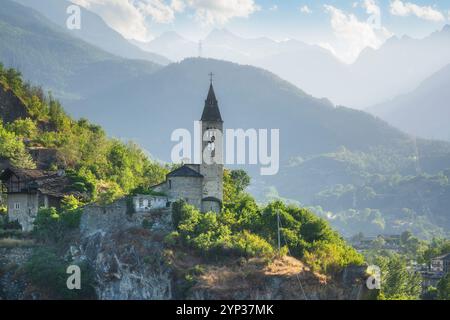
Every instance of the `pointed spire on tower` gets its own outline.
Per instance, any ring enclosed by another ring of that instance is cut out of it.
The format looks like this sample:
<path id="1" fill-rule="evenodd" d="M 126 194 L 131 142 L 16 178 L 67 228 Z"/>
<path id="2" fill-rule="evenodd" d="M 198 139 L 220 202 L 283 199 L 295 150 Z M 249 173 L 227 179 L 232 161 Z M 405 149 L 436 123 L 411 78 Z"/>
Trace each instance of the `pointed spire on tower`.
<path id="1" fill-rule="evenodd" d="M 223 122 L 221 116 L 220 111 L 218 106 L 218 102 L 216 98 L 213 86 L 213 73 L 210 73 L 210 86 L 207 98 L 205 101 L 205 105 L 201 119 L 201 121 L 212 121 Z"/>

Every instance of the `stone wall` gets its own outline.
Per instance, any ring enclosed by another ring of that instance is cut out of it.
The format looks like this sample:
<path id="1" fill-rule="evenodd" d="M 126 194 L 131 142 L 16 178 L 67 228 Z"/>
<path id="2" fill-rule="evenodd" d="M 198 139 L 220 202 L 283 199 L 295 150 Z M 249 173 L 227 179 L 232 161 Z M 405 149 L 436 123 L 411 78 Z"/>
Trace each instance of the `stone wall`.
<path id="1" fill-rule="evenodd" d="M 169 202 L 169 198 L 166 196 L 144 195 L 138 195 L 134 197 L 133 198 L 133 205 L 135 212 L 140 212 L 142 213 L 149 212 L 156 209 L 163 209 L 167 208 Z"/>
<path id="2" fill-rule="evenodd" d="M 33 228 L 33 224 L 37 214 L 38 210 L 38 194 L 26 194 L 24 193 L 16 194 L 8 194 L 7 198 L 8 214 L 10 221 L 18 221 L 22 227 L 22 231 L 31 231 Z M 20 208 L 15 208 L 17 204 Z"/>
<path id="3" fill-rule="evenodd" d="M 216 198 L 223 202 L 223 165 L 214 164 L 210 165 L 203 164 L 201 167 L 201 174 L 204 176 L 202 190 L 203 188 L 202 198 L 212 197 Z"/>
<path id="4" fill-rule="evenodd" d="M 171 208 L 155 209 L 144 212 L 135 212 L 133 204 L 128 202 L 127 198 L 123 198 L 109 205 L 90 204 L 84 207 L 84 211 L 80 223 L 80 230 L 82 237 L 87 237 L 97 233 L 110 233 L 137 227 L 142 227 L 144 224 L 150 226 L 149 228 L 154 231 L 166 231 L 171 229 L 172 225 L 172 221 Z"/>
<path id="5" fill-rule="evenodd" d="M 167 191 L 169 198 L 173 201 L 183 199 L 188 203 L 194 206 L 201 210 L 202 190 L 202 183 L 203 179 L 200 177 L 169 177 L 170 185 Z"/>

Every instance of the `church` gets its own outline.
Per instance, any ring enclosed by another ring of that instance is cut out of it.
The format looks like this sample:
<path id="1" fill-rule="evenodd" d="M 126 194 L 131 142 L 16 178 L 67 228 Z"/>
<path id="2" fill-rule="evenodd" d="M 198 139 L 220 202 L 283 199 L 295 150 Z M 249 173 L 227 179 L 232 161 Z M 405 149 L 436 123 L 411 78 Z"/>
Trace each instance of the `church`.
<path id="1" fill-rule="evenodd" d="M 222 206 L 223 196 L 223 169 L 224 169 L 221 149 L 224 144 L 218 139 L 223 139 L 223 122 L 211 79 L 209 90 L 205 103 L 201 119 L 201 147 L 202 152 L 201 157 L 201 164 L 185 164 L 179 168 L 167 174 L 165 182 L 151 188 L 153 191 L 165 194 L 170 201 L 175 201 L 181 199 L 194 206 L 203 212 L 220 212 Z"/>

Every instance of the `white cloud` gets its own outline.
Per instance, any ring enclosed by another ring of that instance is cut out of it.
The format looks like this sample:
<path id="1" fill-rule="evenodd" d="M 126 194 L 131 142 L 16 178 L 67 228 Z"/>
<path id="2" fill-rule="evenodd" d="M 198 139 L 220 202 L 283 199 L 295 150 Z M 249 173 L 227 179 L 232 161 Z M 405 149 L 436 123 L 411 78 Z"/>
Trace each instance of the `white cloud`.
<path id="1" fill-rule="evenodd" d="M 312 12 L 312 11 L 307 5 L 303 5 L 305 6 L 300 7 L 300 12 L 307 14 L 311 14 Z"/>
<path id="2" fill-rule="evenodd" d="M 278 10 L 278 6 L 276 5 L 274 5 L 270 7 L 269 10 L 270 11 L 277 11 Z"/>
<path id="3" fill-rule="evenodd" d="M 143 1 L 139 1 L 134 4 L 145 16 L 151 17 L 154 22 L 159 23 L 170 23 L 174 21 L 175 17 L 175 13 L 183 11 L 185 7 L 184 3 L 180 0 L 173 0 L 170 5 L 165 3 L 160 0 L 147 0 Z"/>
<path id="4" fill-rule="evenodd" d="M 261 8 L 256 4 L 254 0 L 185 0 L 187 5 L 195 11 L 196 20 L 205 25 L 223 25 L 233 18 L 239 17 L 246 18 Z"/>
<path id="5" fill-rule="evenodd" d="M 125 37 L 129 39 L 134 39 L 144 41 L 148 40 L 150 37 L 145 20 L 146 20 L 145 14 L 136 6 L 131 1 L 125 0 L 72 0 L 74 3 L 84 7 L 96 13 L 104 19 L 106 23 Z"/>
<path id="6" fill-rule="evenodd" d="M 151 39 L 148 27 L 148 20 L 158 23 L 172 23 L 175 19 L 176 14 L 184 11 L 188 9 L 193 11 L 196 19 L 205 25 L 209 25 L 218 24 L 223 25 L 231 19 L 237 17 L 247 17 L 259 9 L 254 0 L 72 0 L 73 2 L 86 8 L 100 15 L 105 21 L 109 25 L 124 36 L 125 38 L 143 41 L 147 41 Z"/>
<path id="7" fill-rule="evenodd" d="M 445 20 L 444 15 L 439 11 L 430 6 L 420 6 L 416 4 L 409 2 L 404 2 L 400 0 L 393 0 L 390 5 L 390 11 L 392 15 L 400 16 L 404 17 L 409 16 L 415 16 L 421 19 L 432 21 L 440 22 Z"/>
<path id="8" fill-rule="evenodd" d="M 381 10 L 380 8 L 375 1 L 376 0 L 364 0 L 362 4 L 363 8 L 365 8 L 367 14 L 372 15 L 380 16 L 381 14 Z"/>
<path id="9" fill-rule="evenodd" d="M 351 63 L 357 58 L 361 51 L 367 47 L 370 47 L 375 49 L 381 46 L 392 34 L 385 28 L 374 28 L 373 24 L 369 22 L 359 20 L 355 15 L 346 13 L 339 9 L 331 5 L 324 5 L 325 11 L 331 15 L 331 26 L 337 39 L 337 43 L 333 47 L 339 58 L 347 63 Z M 376 11 L 375 7 L 371 6 L 372 2 L 370 0 L 365 3 L 367 11 L 375 12 Z M 322 47 L 329 47 L 328 45 L 322 44 Z"/>

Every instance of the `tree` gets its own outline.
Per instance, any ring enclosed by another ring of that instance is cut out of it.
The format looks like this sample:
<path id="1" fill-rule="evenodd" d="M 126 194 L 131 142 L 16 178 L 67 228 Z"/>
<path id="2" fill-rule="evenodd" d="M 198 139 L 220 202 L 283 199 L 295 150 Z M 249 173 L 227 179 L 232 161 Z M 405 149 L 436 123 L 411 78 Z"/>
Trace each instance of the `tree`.
<path id="1" fill-rule="evenodd" d="M 0 157 L 6 158 L 10 160 L 14 166 L 25 168 L 34 168 L 35 166 L 30 156 L 27 152 L 24 143 L 15 133 L 8 131 L 0 121 Z"/>
<path id="2" fill-rule="evenodd" d="M 231 179 L 235 186 L 236 190 L 238 193 L 242 192 L 249 186 L 251 181 L 250 177 L 245 170 L 232 170 L 231 173 Z"/>
<path id="3" fill-rule="evenodd" d="M 397 254 L 395 254 L 390 257 L 386 257 L 380 256 L 375 259 L 375 264 L 381 268 L 381 286 L 380 299 L 397 300 L 413 300 L 419 298 L 421 291 L 421 278 L 419 274 L 408 270 L 407 264 L 405 258 Z"/>
<path id="4" fill-rule="evenodd" d="M 450 300 L 450 273 L 447 273 L 439 282 L 437 286 L 438 296 L 439 299 L 444 300 Z"/>

